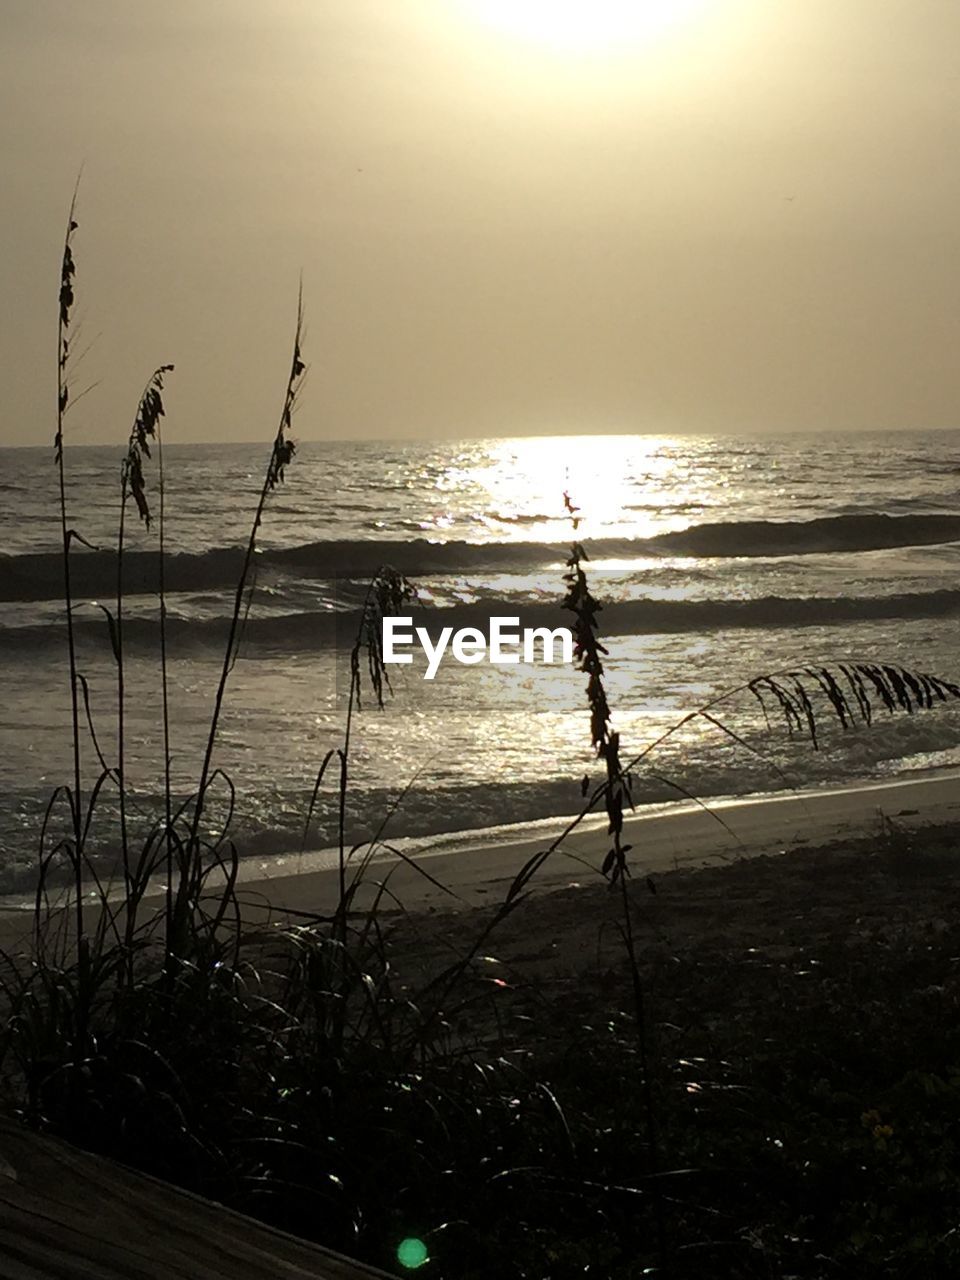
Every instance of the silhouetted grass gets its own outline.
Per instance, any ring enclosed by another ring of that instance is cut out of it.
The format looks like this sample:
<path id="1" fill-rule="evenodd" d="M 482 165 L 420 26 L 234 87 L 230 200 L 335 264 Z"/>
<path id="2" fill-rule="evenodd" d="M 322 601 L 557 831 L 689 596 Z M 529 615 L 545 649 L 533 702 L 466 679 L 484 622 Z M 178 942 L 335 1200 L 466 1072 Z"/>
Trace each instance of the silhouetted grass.
<path id="1" fill-rule="evenodd" d="M 68 524 L 64 451 L 64 433 L 71 392 L 70 371 L 71 318 L 75 300 L 74 287 L 76 269 L 73 251 L 74 234 L 78 225 L 75 219 L 77 192 L 75 188 L 68 214 L 61 261 L 58 318 L 57 365 L 57 421 L 54 445 L 57 470 L 64 581 L 64 591 L 73 754 L 73 791 L 65 788 L 64 793 L 71 811 L 72 842 L 66 847 L 74 869 L 76 928 L 79 947 L 83 937 L 83 838 L 79 692 L 73 617 L 73 596 L 70 569 L 70 548 L 76 533 Z"/>

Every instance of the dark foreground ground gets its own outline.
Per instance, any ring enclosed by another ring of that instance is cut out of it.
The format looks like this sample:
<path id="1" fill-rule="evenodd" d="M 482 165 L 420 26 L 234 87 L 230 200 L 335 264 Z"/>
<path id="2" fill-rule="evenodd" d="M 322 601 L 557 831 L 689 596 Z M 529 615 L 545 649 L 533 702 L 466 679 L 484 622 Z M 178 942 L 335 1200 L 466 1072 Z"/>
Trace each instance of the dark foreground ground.
<path id="1" fill-rule="evenodd" d="M 430 1258 L 416 1272 L 427 1280 L 666 1280 L 952 1277 L 960 1274 L 960 836 L 956 828 L 904 830 L 880 825 L 868 839 L 629 881 L 643 1031 L 623 930 L 622 897 L 601 881 L 531 897 L 488 933 L 492 908 L 415 915 L 353 913 L 344 932 L 328 920 L 226 942 L 165 975 L 146 952 L 127 982 L 123 952 L 109 951 L 86 969 L 4 960 L 3 1099 L 6 1109 L 31 1126 L 400 1276 L 404 1241 L 422 1242 Z"/>
<path id="2" fill-rule="evenodd" d="M 504 1230 L 501 1270 L 448 1270 L 453 1275 L 607 1276 L 928 1277 L 960 1275 L 960 842 L 955 828 L 903 833 L 888 825 L 869 839 L 632 882 L 647 1030 L 644 1049 L 638 1043 L 630 972 L 619 927 L 620 897 L 605 887 L 576 887 L 525 903 L 490 939 L 486 972 L 492 998 L 456 1030 L 491 1038 L 517 1068 L 537 1078 L 566 1137 L 567 1151 L 508 1176 L 529 1220 L 522 1250 L 515 1231 Z M 463 917 L 416 921 L 416 954 L 438 964 L 463 939 Z M 645 1095 L 641 1059 L 645 1051 L 653 1086 Z"/>

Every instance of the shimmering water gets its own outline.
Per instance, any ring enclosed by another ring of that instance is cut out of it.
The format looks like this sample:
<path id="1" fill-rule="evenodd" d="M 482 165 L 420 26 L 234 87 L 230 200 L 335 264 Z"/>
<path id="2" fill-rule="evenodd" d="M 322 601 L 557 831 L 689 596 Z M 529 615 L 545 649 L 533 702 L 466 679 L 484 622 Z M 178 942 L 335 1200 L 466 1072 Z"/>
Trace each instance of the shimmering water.
<path id="1" fill-rule="evenodd" d="M 960 434 L 941 432 L 848 437 L 576 437 L 445 442 L 304 444 L 269 506 L 258 558 L 258 593 L 230 688 L 218 759 L 239 787 L 235 830 L 243 853 L 260 855 L 297 846 L 316 767 L 337 738 L 343 710 L 336 616 L 355 607 L 372 572 L 385 561 L 403 569 L 418 587 L 423 605 L 458 626 L 502 613 L 560 625 L 564 545 L 572 535 L 561 497 L 567 488 L 581 508 L 594 592 L 603 600 L 611 697 L 628 752 L 719 691 L 785 662 L 845 657 L 899 660 L 957 680 L 958 542 L 960 538 Z M 590 756 L 582 677 L 573 670 L 446 665 L 429 685 L 415 668 L 396 669 L 395 694 L 384 713 L 365 708 L 358 725 L 350 826 L 356 836 L 376 823 L 402 788 L 414 782 L 389 827 L 393 834 L 413 836 L 572 813 Z M 54 471 L 50 450 L 0 450 L 3 555 L 0 559 L 0 874 L 7 885 L 29 878 L 45 799 L 69 774 L 68 703 Z M 196 778 L 239 558 L 266 458 L 263 447 L 170 445 L 165 449 L 176 785 L 186 794 Z M 638 800 L 665 800 L 686 790 L 705 797 L 774 788 L 804 785 L 956 764 L 960 758 L 960 717 L 950 711 L 879 724 L 868 732 L 830 735 L 816 755 L 765 730 L 748 695 L 725 708 L 730 723 L 776 757 L 775 769 L 703 725 L 689 727 L 656 753 L 638 784 Z M 101 747 L 109 760 L 115 739 L 115 671 L 100 602 L 109 604 L 115 588 L 119 449 L 69 449 L 71 522 L 96 548 L 74 552 L 80 650 Z M 154 813 L 159 772 L 156 612 L 156 532 L 134 528 L 128 561 L 128 770 L 142 823 Z M 308 843 L 322 846 L 332 834 L 333 806 L 322 803 Z M 107 794 L 94 838 L 107 850 L 112 838 Z M 98 769 L 87 745 L 89 782 Z"/>

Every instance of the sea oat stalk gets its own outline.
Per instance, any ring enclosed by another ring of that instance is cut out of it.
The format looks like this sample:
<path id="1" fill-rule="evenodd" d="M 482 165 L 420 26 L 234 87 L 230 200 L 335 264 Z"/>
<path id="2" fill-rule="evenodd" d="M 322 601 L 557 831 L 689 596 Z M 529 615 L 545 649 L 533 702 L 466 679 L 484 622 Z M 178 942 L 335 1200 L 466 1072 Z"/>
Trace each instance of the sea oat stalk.
<path id="1" fill-rule="evenodd" d="M 126 905 L 126 938 L 129 947 L 135 933 L 137 909 L 142 890 L 140 875 L 135 873 L 131 863 L 127 823 L 127 793 L 125 747 L 125 676 L 123 630 L 125 519 L 128 499 L 133 496 L 141 522 L 150 529 L 151 513 L 145 487 L 144 460 L 151 458 L 150 441 L 157 439 L 159 423 L 164 413 L 162 397 L 165 375 L 174 369 L 171 363 L 158 367 L 150 377 L 141 395 L 121 469 L 121 495 L 118 538 L 116 607 L 111 633 L 117 670 L 117 734 L 118 744 L 117 781 L 119 796 L 120 833 Z"/>
<path id="2" fill-rule="evenodd" d="M 59 512 L 60 517 L 70 692 L 73 762 L 73 790 L 68 794 L 71 813 L 73 839 L 70 855 L 74 872 L 75 913 L 78 954 L 82 954 L 84 935 L 83 904 L 83 826 L 81 816 L 81 760 L 79 695 L 70 564 L 70 549 L 75 533 L 68 525 L 64 452 L 64 425 L 70 397 L 68 374 L 71 337 L 71 315 L 74 302 L 75 264 L 73 252 L 73 238 L 78 225 L 75 219 L 77 192 L 75 187 L 69 210 L 61 262 L 59 302 L 57 371 L 57 426 L 54 445 L 58 479 Z"/>
<path id="3" fill-rule="evenodd" d="M 185 851 L 188 867 L 179 881 L 173 922 L 174 942 L 179 946 L 188 910 L 197 903 L 203 882 L 201 827 L 208 789 L 214 777 L 213 758 L 228 679 L 235 660 L 244 618 L 249 608 L 249 588 L 252 580 L 258 535 L 269 495 L 284 479 L 285 469 L 294 457 L 295 445 L 290 435 L 293 414 L 306 370 L 301 351 L 303 323 L 302 285 L 299 295 L 292 357 L 280 416 L 253 519 L 236 588 L 224 656 L 215 696 Z"/>

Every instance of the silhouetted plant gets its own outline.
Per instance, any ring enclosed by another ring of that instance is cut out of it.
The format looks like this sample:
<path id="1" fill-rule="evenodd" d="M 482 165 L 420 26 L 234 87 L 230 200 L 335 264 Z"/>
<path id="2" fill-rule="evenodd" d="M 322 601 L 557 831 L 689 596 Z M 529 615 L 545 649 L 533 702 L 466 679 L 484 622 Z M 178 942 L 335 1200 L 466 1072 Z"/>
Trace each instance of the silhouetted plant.
<path id="1" fill-rule="evenodd" d="M 338 786 L 338 869 L 339 895 L 335 922 L 342 937 L 346 916 L 353 897 L 347 886 L 346 807 L 349 786 L 349 764 L 353 718 L 361 706 L 364 667 L 378 708 L 384 709 L 384 691 L 392 692 L 389 676 L 383 653 L 382 624 L 385 617 L 399 615 L 416 597 L 416 589 L 401 573 L 386 565 L 380 567 L 368 585 L 349 659 L 349 684 L 342 746 L 329 750 L 318 771 L 306 815 L 301 850 L 305 847 L 323 779 L 330 762 L 336 757 L 339 767 Z M 357 874 L 361 878 L 366 864 L 362 861 Z"/>
<path id="2" fill-rule="evenodd" d="M 791 734 L 799 733 L 807 735 L 815 750 L 819 749 L 817 701 L 821 701 L 845 731 L 859 724 L 870 726 L 877 711 L 914 713 L 960 697 L 960 686 L 938 677 L 906 668 L 900 665 L 860 662 L 839 662 L 832 670 L 830 666 L 807 666 L 753 678 L 747 686 L 758 701 L 767 720 L 768 701 L 772 697 Z"/>
<path id="3" fill-rule="evenodd" d="M 143 465 L 143 460 L 151 458 L 150 441 L 157 442 L 160 419 L 165 415 L 162 397 L 165 375 L 174 370 L 173 364 L 165 364 L 158 367 L 150 377 L 139 402 L 121 471 L 121 516 L 125 507 L 128 495 L 133 497 L 137 506 L 139 516 L 148 530 L 151 523 L 151 512 L 146 493 Z M 123 548 L 122 537 L 118 543 L 121 556 Z"/>
<path id="4" fill-rule="evenodd" d="M 606 777 L 603 792 L 611 846 L 600 869 L 619 888 L 621 899 L 621 930 L 629 963 L 641 1070 L 648 1146 L 652 1173 L 659 1171 L 659 1157 L 650 1063 L 648 1022 L 645 997 L 637 952 L 632 910 L 628 892 L 626 855 L 632 846 L 623 842 L 624 806 L 632 806 L 629 777 L 622 767 L 620 757 L 620 734 L 611 725 L 611 712 L 604 684 L 603 658 L 608 652 L 599 640 L 597 616 L 602 607 L 590 592 L 584 565 L 589 559 L 581 542 L 575 540 L 571 547 L 564 579 L 567 588 L 562 607 L 574 613 L 574 660 L 587 676 L 587 698 L 590 714 L 591 741 L 597 756 L 603 763 Z M 576 534 L 580 525 L 579 509 L 565 491 L 564 504 Z M 664 1250 L 663 1219 L 658 1207 L 657 1222 L 661 1255 Z"/>
<path id="5" fill-rule="evenodd" d="M 769 712 L 776 708 L 790 736 L 801 735 L 815 751 L 820 749 L 820 738 L 824 725 L 834 724 L 844 731 L 872 725 L 877 713 L 912 715 L 960 699 L 960 685 L 940 677 L 894 663 L 838 659 L 824 664 L 786 667 L 759 674 L 716 695 L 707 702 L 680 718 L 625 765 L 628 775 L 681 729 L 698 720 L 706 722 L 739 746 L 771 763 L 768 757 L 720 718 L 719 709 L 747 693 L 757 701 L 768 729 L 773 727 Z"/>
<path id="6" fill-rule="evenodd" d="M 123 629 L 125 522 L 128 497 L 134 498 L 140 520 L 149 530 L 152 515 L 146 493 L 143 464 L 150 456 L 150 441 L 156 441 L 159 423 L 164 413 L 162 397 L 165 375 L 173 370 L 173 364 L 160 365 L 149 378 L 140 399 L 129 438 L 127 452 L 121 464 L 121 496 L 117 551 L 117 583 L 115 617 L 109 618 L 112 646 L 117 668 L 117 779 L 119 800 L 120 841 L 124 880 L 126 943 L 131 947 L 136 928 L 138 906 L 153 867 L 147 845 L 136 869 L 132 864 L 127 825 L 127 791 L 125 763 L 125 678 Z"/>
<path id="7" fill-rule="evenodd" d="M 78 227 L 75 217 L 77 194 L 76 188 L 69 209 L 61 262 L 58 321 L 57 394 L 57 424 L 54 447 L 58 478 L 66 623 L 71 710 L 73 766 L 73 789 L 66 792 L 71 812 L 73 836 L 70 854 L 74 875 L 77 946 L 82 949 L 84 941 L 83 898 L 83 846 L 79 688 L 73 615 L 73 597 L 70 566 L 71 541 L 77 536 L 68 524 L 64 452 L 64 426 L 70 398 L 69 366 L 70 360 L 71 326 L 76 270 L 73 248 L 74 234 Z"/>
<path id="8" fill-rule="evenodd" d="M 168 668 L 165 545 L 166 526 L 165 473 L 163 455 L 163 433 L 159 419 L 155 424 L 157 448 L 159 520 L 158 521 L 158 577 L 162 739 L 163 749 L 163 787 L 164 805 L 163 818 L 165 889 L 165 903 L 164 907 L 165 929 L 164 935 L 166 963 L 170 963 L 170 948 L 173 936 L 174 860 L 176 855 L 179 867 L 183 868 L 182 845 L 174 829 L 173 815 L 171 727 L 169 701 L 169 673 Z"/>
<path id="9" fill-rule="evenodd" d="M 358 710 L 361 704 L 361 660 L 366 657 L 366 668 L 371 690 L 380 709 L 384 706 L 384 690 L 392 692 L 387 666 L 384 661 L 382 624 L 385 618 L 400 615 L 417 597 L 417 590 L 403 575 L 387 564 L 379 568 L 369 585 L 362 608 L 357 635 L 351 651 L 351 680 L 346 735 L 349 739 L 349 722 L 354 704 Z"/>
<path id="10" fill-rule="evenodd" d="M 199 908 L 200 894 L 210 867 L 203 868 L 204 843 L 199 833 L 210 784 L 219 775 L 212 763 L 227 684 L 235 659 L 244 617 L 249 606 L 249 595 L 258 535 L 269 495 L 284 479 L 285 469 L 295 455 L 295 444 L 290 436 L 293 414 L 306 370 L 301 351 L 303 311 L 301 286 L 298 302 L 293 351 L 280 416 L 253 519 L 235 592 L 224 656 L 215 696 L 193 810 L 185 843 L 186 874 L 180 876 L 173 911 L 173 937 L 168 944 L 175 951 L 183 944 L 188 915 Z M 214 929 L 227 908 L 236 878 L 236 849 L 226 842 L 227 860 L 222 860 L 219 846 L 213 850 L 214 865 L 225 872 L 225 889 L 212 923 Z"/>

